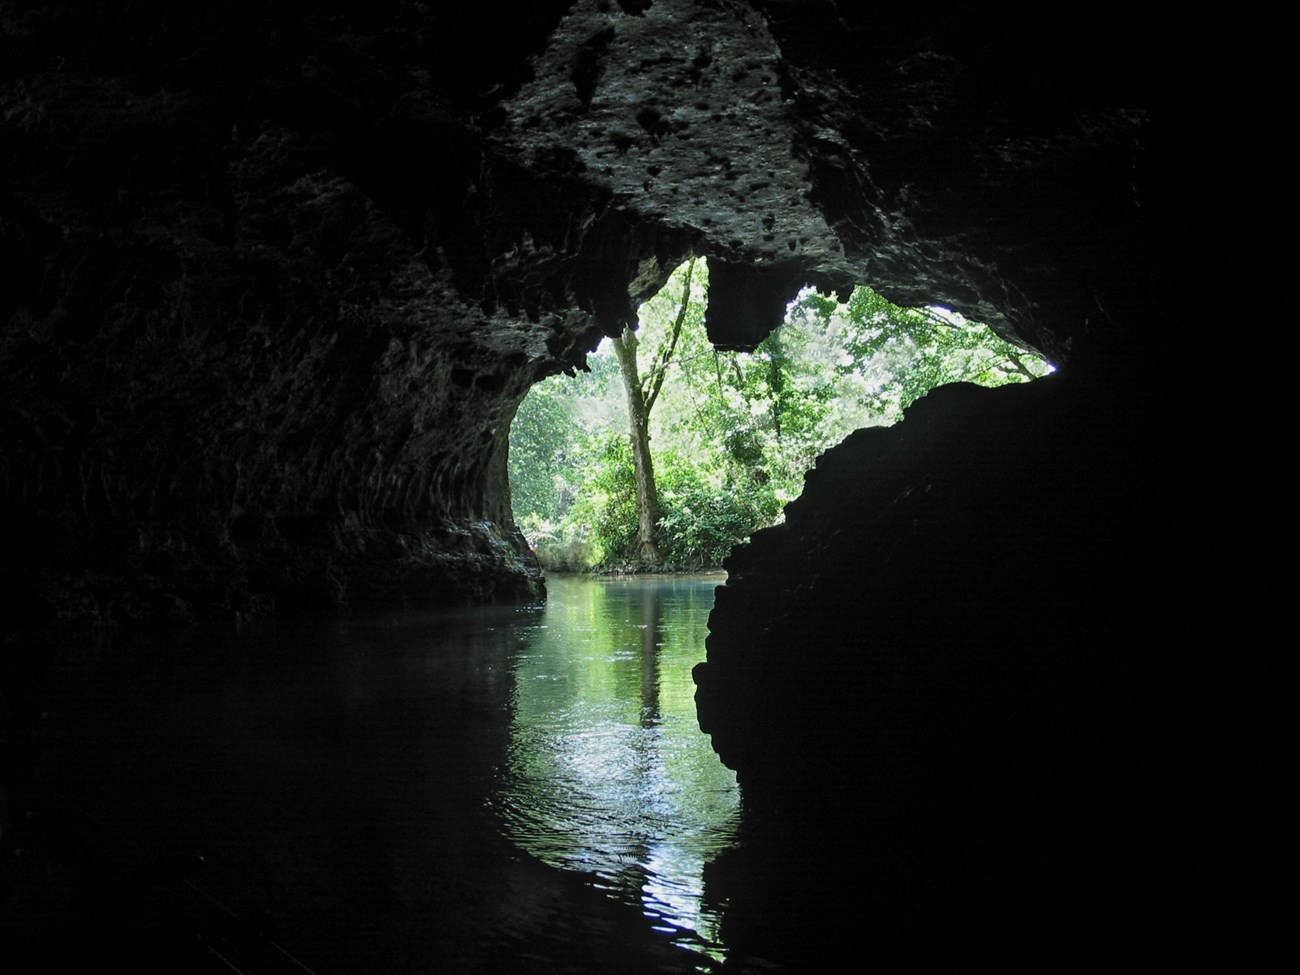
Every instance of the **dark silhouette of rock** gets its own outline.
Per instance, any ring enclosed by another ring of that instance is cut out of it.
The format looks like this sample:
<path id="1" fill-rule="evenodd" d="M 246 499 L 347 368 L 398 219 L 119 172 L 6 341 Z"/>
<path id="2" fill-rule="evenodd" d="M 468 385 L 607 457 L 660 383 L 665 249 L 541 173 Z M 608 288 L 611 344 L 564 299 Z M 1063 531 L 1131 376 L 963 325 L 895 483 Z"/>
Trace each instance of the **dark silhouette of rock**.
<path id="1" fill-rule="evenodd" d="M 510 42 L 494 26 L 506 13 L 490 3 L 442 10 L 402 4 L 220 6 L 187 16 L 152 16 L 158 5 L 95 3 L 74 14 L 59 5 L 6 6 L 2 223 L 5 572 L 6 622 L 246 620 L 280 606 L 400 599 L 496 598 L 537 591 L 538 569 L 511 523 L 503 455 L 513 409 L 534 380 L 579 364 L 602 333 L 614 333 L 687 253 L 707 254 L 717 267 L 708 325 L 720 344 L 749 347 L 779 321 L 783 303 L 808 281 L 842 289 L 864 279 L 900 302 L 943 302 L 1074 367 L 1152 351 L 1151 326 L 1132 323 L 1169 289 L 1151 295 L 1161 184 L 1148 141 L 1162 126 L 1144 84 L 1158 69 L 1135 61 L 1084 71 L 1105 42 L 1125 54 L 1136 44 L 1096 24 L 1041 51 L 1018 22 L 968 9 L 845 14 L 833 3 L 718 5 L 677 0 L 617 7 L 595 1 L 510 7 Z M 471 67 L 447 55 L 468 45 L 483 52 Z"/>
<path id="2" fill-rule="evenodd" d="M 383 2 L 170 4 L 0 2 L 0 625 L 12 632 L 66 624 L 243 622 L 281 610 L 373 602 L 515 598 L 541 592 L 540 571 L 511 520 L 504 453 L 513 410 L 538 378 L 574 367 L 691 253 L 716 262 L 708 326 L 719 345 L 751 347 L 805 282 L 841 290 L 865 281 L 899 304 L 944 304 L 1051 358 L 1059 375 L 1024 389 L 939 389 L 892 429 L 862 431 L 824 457 L 785 523 L 733 554 L 698 684 L 701 721 L 744 782 L 756 852 L 714 866 L 737 946 L 799 971 L 809 925 L 830 924 L 829 945 L 860 937 L 863 957 L 897 968 L 1094 966 L 1132 945 L 1142 961 L 1270 961 L 1278 909 L 1263 892 L 1280 859 L 1288 636 L 1277 616 L 1283 573 L 1259 549 L 1286 553 L 1285 485 L 1259 461 L 1280 445 L 1278 381 L 1256 358 L 1279 360 L 1280 252 L 1284 155 L 1275 149 L 1283 57 L 1269 30 L 1232 15 L 1149 22 L 1117 3 L 1051 21 L 982 3 L 862 4 L 798 0 L 418 4 Z M 775 925 L 783 899 L 797 920 Z"/>

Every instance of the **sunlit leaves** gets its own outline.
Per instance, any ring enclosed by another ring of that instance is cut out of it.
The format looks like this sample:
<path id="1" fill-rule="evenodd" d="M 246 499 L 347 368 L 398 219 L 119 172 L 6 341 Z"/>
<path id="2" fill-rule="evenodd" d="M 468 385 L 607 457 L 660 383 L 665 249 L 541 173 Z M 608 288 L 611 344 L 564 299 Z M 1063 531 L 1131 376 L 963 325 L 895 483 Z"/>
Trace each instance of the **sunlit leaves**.
<path id="1" fill-rule="evenodd" d="M 750 353 L 720 352 L 709 346 L 704 327 L 709 269 L 701 258 L 691 272 L 687 310 L 677 330 L 687 266 L 678 269 L 658 295 L 639 308 L 638 355 L 661 378 L 651 422 L 651 441 L 660 489 L 660 527 L 665 554 L 674 565 L 717 565 L 733 545 L 780 518 L 782 507 L 801 492 L 804 475 L 819 455 L 860 426 L 897 422 L 908 405 L 940 384 L 963 381 L 992 386 L 1038 378 L 1052 369 L 1042 359 L 999 338 L 987 328 L 941 308 L 899 308 L 868 287 L 857 287 L 846 304 L 807 288 L 789 306 L 785 324 Z M 634 559 L 636 511 L 626 408 L 613 355 L 604 347 L 590 356 L 591 373 L 577 378 L 559 377 L 538 385 L 522 405 L 511 435 L 511 469 L 516 517 L 545 562 L 616 564 Z"/>

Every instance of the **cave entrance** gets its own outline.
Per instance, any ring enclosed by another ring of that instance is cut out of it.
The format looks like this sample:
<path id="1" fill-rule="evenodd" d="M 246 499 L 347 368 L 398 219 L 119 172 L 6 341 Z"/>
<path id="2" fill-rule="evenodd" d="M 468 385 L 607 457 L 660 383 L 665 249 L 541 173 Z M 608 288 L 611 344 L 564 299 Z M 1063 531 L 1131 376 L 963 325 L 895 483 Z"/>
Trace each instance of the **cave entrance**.
<path id="1" fill-rule="evenodd" d="M 552 570 L 705 569 L 719 567 L 732 547 L 757 530 L 781 522 L 784 507 L 802 492 L 804 474 L 821 454 L 858 428 L 896 423 L 906 406 L 941 384 L 962 381 L 991 386 L 1034 380 L 1053 370 L 1044 359 L 943 307 L 899 308 L 867 286 L 858 286 L 845 303 L 808 286 L 789 304 L 783 324 L 748 354 L 711 347 L 703 327 L 708 293 L 708 262 L 698 257 L 677 268 L 660 291 L 638 309 L 638 329 L 605 341 L 588 357 L 588 372 L 553 377 L 535 385 L 521 405 L 510 432 L 510 475 L 515 519 L 545 568 Z M 654 532 L 647 546 L 647 520 Z"/>

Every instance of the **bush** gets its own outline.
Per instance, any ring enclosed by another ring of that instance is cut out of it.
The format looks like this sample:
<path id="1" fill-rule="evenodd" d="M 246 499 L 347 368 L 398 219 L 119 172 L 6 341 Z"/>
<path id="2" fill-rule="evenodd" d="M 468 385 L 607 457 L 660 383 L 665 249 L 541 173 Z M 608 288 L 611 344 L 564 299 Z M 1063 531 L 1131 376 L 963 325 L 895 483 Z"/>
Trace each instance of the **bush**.
<path id="1" fill-rule="evenodd" d="M 769 484 L 740 471 L 723 469 L 720 476 L 708 468 L 668 455 L 661 480 L 661 538 L 667 559 L 674 567 L 709 568 L 720 566 L 734 546 L 743 542 L 755 531 L 773 523 L 782 508 Z"/>
<path id="2" fill-rule="evenodd" d="M 528 515 L 521 519 L 519 528 L 544 569 L 548 571 L 586 571 L 596 562 L 595 550 L 589 531 L 582 525 L 569 519 L 559 522 L 551 522 L 535 515 Z"/>

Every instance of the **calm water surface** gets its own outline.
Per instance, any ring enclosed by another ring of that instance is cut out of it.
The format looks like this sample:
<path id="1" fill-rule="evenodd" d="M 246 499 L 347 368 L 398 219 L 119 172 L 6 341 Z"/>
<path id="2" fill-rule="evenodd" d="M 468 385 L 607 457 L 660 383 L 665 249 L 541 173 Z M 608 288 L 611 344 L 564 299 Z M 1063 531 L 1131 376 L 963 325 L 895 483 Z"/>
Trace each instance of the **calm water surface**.
<path id="1" fill-rule="evenodd" d="M 740 799 L 734 774 L 720 763 L 696 719 L 691 668 L 701 659 L 715 587 L 722 578 L 663 577 L 605 581 L 571 578 L 551 580 L 546 616 L 527 628 L 527 638 L 512 660 L 515 674 L 509 753 L 498 804 L 509 836 L 523 849 L 552 866 L 592 873 L 594 883 L 618 898 L 639 905 L 661 931 L 677 933 L 682 941 L 720 957 L 717 909 L 704 902 L 703 865 L 731 845 Z"/>
<path id="2" fill-rule="evenodd" d="M 98 878 L 122 876 L 153 857 L 195 853 L 205 857 L 199 908 L 217 901 L 238 915 L 272 916 L 280 940 L 319 975 L 335 973 L 668 971 L 703 969 L 725 954 L 717 936 L 720 908 L 705 895 L 703 867 L 731 844 L 739 805 L 734 775 L 720 764 L 696 723 L 690 667 L 703 658 L 706 622 L 721 576 L 615 580 L 552 578 L 548 603 L 302 622 L 253 636 L 181 635 L 67 652 L 47 692 L 49 712 L 32 798 L 60 824 L 45 843 L 79 851 L 55 878 L 71 890 L 41 891 L 52 871 L 35 870 L 34 891 L 15 900 L 12 928 L 70 943 L 53 919 L 63 910 L 73 925 L 127 931 L 158 906 L 122 910 Z"/>

